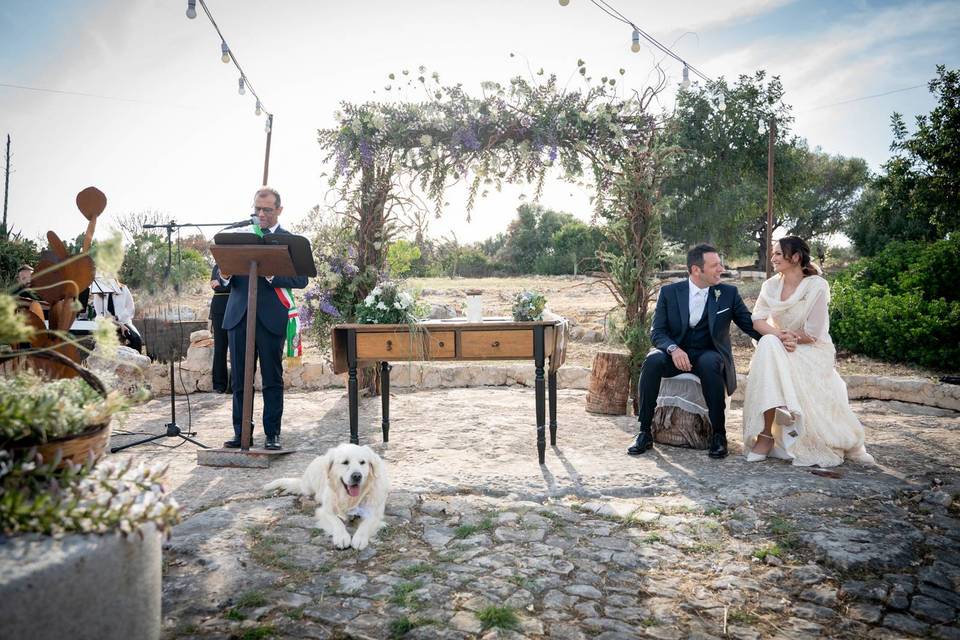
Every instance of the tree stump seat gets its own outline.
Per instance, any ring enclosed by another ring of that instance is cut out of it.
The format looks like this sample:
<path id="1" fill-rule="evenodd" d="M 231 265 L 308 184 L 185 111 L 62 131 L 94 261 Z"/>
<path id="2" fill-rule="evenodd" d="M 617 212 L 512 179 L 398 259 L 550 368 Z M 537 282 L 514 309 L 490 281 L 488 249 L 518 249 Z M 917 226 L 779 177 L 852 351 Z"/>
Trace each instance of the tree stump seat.
<path id="1" fill-rule="evenodd" d="M 626 415 L 626 408 L 631 386 L 630 379 L 629 354 L 625 352 L 604 351 L 596 354 L 592 366 L 590 383 L 586 399 L 586 408 L 587 412 L 611 415 Z"/>
<path id="2" fill-rule="evenodd" d="M 707 450 L 712 429 L 705 400 L 703 396 L 699 378 L 691 373 L 683 373 L 673 377 L 662 379 L 651 428 L 654 441 L 661 444 Z"/>

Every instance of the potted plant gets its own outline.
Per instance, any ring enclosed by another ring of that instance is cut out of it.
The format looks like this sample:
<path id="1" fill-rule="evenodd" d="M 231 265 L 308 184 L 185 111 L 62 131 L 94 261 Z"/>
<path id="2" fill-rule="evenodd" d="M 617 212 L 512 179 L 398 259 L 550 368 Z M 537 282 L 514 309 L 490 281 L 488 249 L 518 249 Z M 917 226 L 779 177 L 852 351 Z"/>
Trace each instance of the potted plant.
<path id="1" fill-rule="evenodd" d="M 10 295 L 0 293 L 0 352 L 0 357 L 8 362 L 0 381 L 0 609 L 3 613 L 4 636 L 43 639 L 81 636 L 103 638 L 159 638 L 160 626 L 161 539 L 178 519 L 178 506 L 161 484 L 165 468 L 134 466 L 129 458 L 125 462 L 99 461 L 108 440 L 111 417 L 126 405 L 119 393 L 108 393 L 98 377 L 55 349 L 27 348 L 26 354 L 56 362 L 58 370 L 71 370 L 77 377 L 47 380 L 35 371 L 9 365 L 23 358 L 9 346 L 22 344 L 32 336 Z M 107 342 L 116 334 L 108 324 L 98 335 Z"/>

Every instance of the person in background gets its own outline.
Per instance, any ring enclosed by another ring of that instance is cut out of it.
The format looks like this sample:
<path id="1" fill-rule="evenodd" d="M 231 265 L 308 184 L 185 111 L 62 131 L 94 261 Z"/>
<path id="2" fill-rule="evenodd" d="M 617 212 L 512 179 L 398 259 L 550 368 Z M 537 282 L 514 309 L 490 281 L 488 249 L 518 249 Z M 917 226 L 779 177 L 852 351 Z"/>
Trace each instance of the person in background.
<path id="1" fill-rule="evenodd" d="M 212 388 L 215 393 L 231 393 L 231 386 L 227 368 L 228 346 L 228 337 L 227 332 L 223 327 L 223 322 L 230 290 L 229 284 L 225 285 L 221 283 L 219 267 L 215 265 L 212 270 L 210 286 L 213 291 L 209 313 L 211 331 L 213 336 L 214 346 L 212 377 Z"/>
<path id="2" fill-rule="evenodd" d="M 118 336 L 122 344 L 140 352 L 143 345 L 142 339 L 133 322 L 135 311 L 135 306 L 132 293 L 127 286 L 114 279 L 95 279 L 90 289 L 93 295 L 93 305 L 96 315 L 112 319 L 117 325 Z"/>
<path id="3" fill-rule="evenodd" d="M 24 264 L 19 267 L 17 274 L 17 286 L 12 294 L 24 300 L 29 300 L 33 301 L 40 300 L 40 296 L 30 288 L 34 270 L 30 265 Z"/>

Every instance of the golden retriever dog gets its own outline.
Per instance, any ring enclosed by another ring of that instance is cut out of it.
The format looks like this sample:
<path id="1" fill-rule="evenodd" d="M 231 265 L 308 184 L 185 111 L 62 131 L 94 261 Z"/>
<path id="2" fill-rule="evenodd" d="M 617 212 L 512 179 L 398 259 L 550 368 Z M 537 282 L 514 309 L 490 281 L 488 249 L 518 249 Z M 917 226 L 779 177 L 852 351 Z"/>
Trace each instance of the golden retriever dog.
<path id="1" fill-rule="evenodd" d="M 389 490 L 389 480 L 384 462 L 370 447 L 351 444 L 341 444 L 314 459 L 308 466 L 301 478 L 281 478 L 268 483 L 263 488 L 266 492 L 280 489 L 286 492 L 312 497 L 318 502 L 315 517 L 318 527 L 331 536 L 334 545 L 341 549 L 351 546 L 358 551 L 366 548 L 372 535 L 376 533 L 382 523 L 386 501 Z M 360 517 L 361 521 L 352 537 L 344 524 L 353 517 Z"/>

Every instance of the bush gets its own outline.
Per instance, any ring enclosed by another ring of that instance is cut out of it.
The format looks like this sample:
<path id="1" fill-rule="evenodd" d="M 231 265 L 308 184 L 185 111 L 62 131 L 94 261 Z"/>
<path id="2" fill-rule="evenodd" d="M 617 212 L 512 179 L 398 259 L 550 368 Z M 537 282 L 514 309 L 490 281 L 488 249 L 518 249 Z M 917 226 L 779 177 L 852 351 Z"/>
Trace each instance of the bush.
<path id="1" fill-rule="evenodd" d="M 199 282 L 207 278 L 210 272 L 210 267 L 197 250 L 188 248 L 178 250 L 174 247 L 170 269 L 169 280 L 165 282 L 168 255 L 166 240 L 154 234 L 142 234 L 134 239 L 132 245 L 127 248 L 120 272 L 120 279 L 133 289 L 144 289 L 153 293 L 167 284 L 179 287 Z"/>
<path id="2" fill-rule="evenodd" d="M 6 288 L 16 283 L 17 270 L 21 265 L 26 264 L 36 267 L 39 259 L 39 251 L 37 246 L 33 241 L 21 239 L 15 236 L 8 238 L 0 235 L 0 287 Z"/>
<path id="3" fill-rule="evenodd" d="M 960 298 L 948 279 L 960 269 L 960 239 L 949 239 L 926 245 L 919 243 L 893 243 L 875 257 L 861 260 L 834 280 L 830 314 L 832 336 L 838 345 L 852 351 L 887 360 L 909 362 L 940 369 L 960 360 Z"/>

